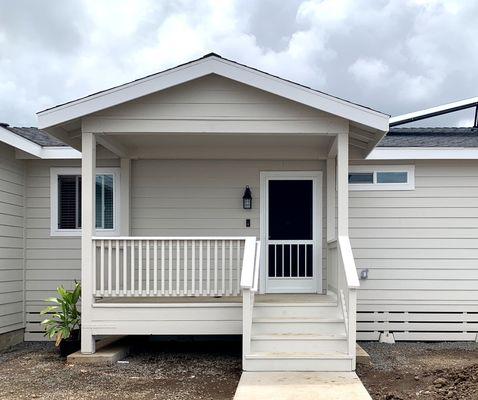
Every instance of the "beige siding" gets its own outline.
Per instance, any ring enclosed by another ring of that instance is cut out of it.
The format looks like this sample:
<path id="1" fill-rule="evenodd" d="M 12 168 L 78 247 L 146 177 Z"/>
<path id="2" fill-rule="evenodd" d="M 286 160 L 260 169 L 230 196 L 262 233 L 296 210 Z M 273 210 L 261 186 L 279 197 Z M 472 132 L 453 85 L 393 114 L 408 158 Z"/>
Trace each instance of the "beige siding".
<path id="1" fill-rule="evenodd" d="M 359 318 L 358 329 L 363 332 L 361 337 L 376 339 L 379 331 L 390 330 L 400 339 L 411 339 L 438 338 L 440 334 L 423 333 L 445 331 L 450 339 L 462 338 L 473 339 L 478 331 L 478 237 L 478 170 L 476 161 L 415 161 L 416 188 L 412 191 L 350 191 L 350 235 L 358 269 L 369 268 L 369 279 L 361 281 L 359 296 Z M 431 321 L 425 314 L 431 311 L 438 313 Z"/>
<path id="2" fill-rule="evenodd" d="M 0 334 L 24 327 L 24 289 L 23 285 L 24 263 L 24 201 L 25 181 L 24 162 L 15 159 L 15 152 L 13 148 L 0 142 L 0 264 Z"/>
<path id="3" fill-rule="evenodd" d="M 159 121 L 158 127 L 161 131 L 174 132 L 179 128 L 181 132 L 193 131 L 200 132 L 212 132 L 217 128 L 223 133 L 236 130 L 243 133 L 261 131 L 265 126 L 270 132 L 280 133 L 289 128 L 293 132 L 306 132 L 310 130 L 324 132 L 348 132 L 348 121 L 332 115 L 226 78 L 214 74 L 185 83 L 93 114 L 91 120 L 98 118 L 104 122 L 108 120 L 117 126 L 120 132 L 131 120 L 136 128 L 130 132 L 142 132 L 141 123 Z M 243 130 L 246 126 L 253 129 Z"/>
<path id="4" fill-rule="evenodd" d="M 25 340 L 43 340 L 43 330 L 40 324 L 41 318 L 39 311 L 46 306 L 44 299 L 53 296 L 57 287 L 61 285 L 71 289 L 74 280 L 80 280 L 81 275 L 80 268 L 81 253 L 80 248 L 81 241 L 80 237 L 51 237 L 50 232 L 50 167 L 80 167 L 80 161 L 74 160 L 28 160 L 26 166 L 26 245 L 25 249 L 26 255 L 26 278 L 25 282 L 26 318 Z M 119 160 L 109 160 L 107 161 L 98 161 L 98 166 L 119 166 Z"/>
<path id="5" fill-rule="evenodd" d="M 138 160 L 132 164 L 132 201 L 131 220 L 132 236 L 222 236 L 260 236 L 259 230 L 260 222 L 259 210 L 260 192 L 260 171 L 266 171 L 325 170 L 325 161 L 286 161 L 256 160 L 239 161 L 235 160 L 193 160 L 189 161 L 155 160 Z M 251 187 L 253 198 L 253 210 L 242 210 L 242 197 L 246 184 Z M 325 185 L 321 189 L 323 209 L 322 237 L 325 237 Z M 247 218 L 251 219 L 251 228 L 245 228 Z M 325 258 L 322 265 L 325 269 Z M 327 287 L 323 281 L 323 288 Z M 322 273 L 324 280 L 326 274 Z"/>

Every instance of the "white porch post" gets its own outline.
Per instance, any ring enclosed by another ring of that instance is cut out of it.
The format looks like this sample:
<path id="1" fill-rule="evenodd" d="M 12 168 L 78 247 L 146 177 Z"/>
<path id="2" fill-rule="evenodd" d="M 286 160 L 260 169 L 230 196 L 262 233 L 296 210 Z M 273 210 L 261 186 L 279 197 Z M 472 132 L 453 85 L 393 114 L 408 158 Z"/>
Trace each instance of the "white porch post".
<path id="1" fill-rule="evenodd" d="M 120 236 L 130 236 L 130 192 L 131 160 L 128 158 L 121 158 L 120 162 L 121 172 L 121 183 L 120 188 L 121 192 L 120 197 Z"/>
<path id="2" fill-rule="evenodd" d="M 336 158 L 328 158 L 326 163 L 327 173 L 327 241 L 331 241 L 336 239 Z"/>
<path id="3" fill-rule="evenodd" d="M 348 134 L 340 133 L 337 138 L 337 203 L 338 213 L 337 236 L 348 236 L 348 195 L 349 197 L 348 188 Z"/>
<path id="4" fill-rule="evenodd" d="M 82 239 L 81 243 L 82 253 L 81 271 L 82 297 L 81 309 L 82 315 L 81 346 L 81 352 L 87 354 L 95 353 L 95 339 L 92 334 L 91 325 L 91 315 L 93 299 L 93 276 L 94 268 L 92 264 L 93 259 L 92 255 L 93 253 L 92 238 L 95 226 L 95 182 L 96 160 L 96 143 L 95 134 L 88 132 L 82 132 L 82 167 L 81 171 L 82 175 Z"/>

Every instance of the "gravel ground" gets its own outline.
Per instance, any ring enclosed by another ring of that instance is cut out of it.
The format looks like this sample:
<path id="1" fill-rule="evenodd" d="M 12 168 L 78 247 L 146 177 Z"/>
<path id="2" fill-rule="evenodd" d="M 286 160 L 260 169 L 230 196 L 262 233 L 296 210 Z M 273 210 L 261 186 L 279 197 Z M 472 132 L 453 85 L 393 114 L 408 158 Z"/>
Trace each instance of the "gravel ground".
<path id="1" fill-rule="evenodd" d="M 401 342 L 391 345 L 374 342 L 361 343 L 360 345 L 370 354 L 372 366 L 357 365 L 357 373 L 374 400 L 402 400 L 415 399 L 434 400 L 438 399 L 469 400 L 478 400 L 478 344 L 466 342 L 445 342 L 433 343 Z"/>
<path id="2" fill-rule="evenodd" d="M 63 399 L 93 399 L 97 400 L 126 399 L 161 399 L 206 399 L 219 400 L 232 399 L 241 374 L 241 349 L 240 342 L 193 342 L 153 343 L 144 338 L 141 345 L 136 345 L 127 359 L 128 363 L 119 363 L 112 366 L 89 366 L 81 365 L 69 366 L 58 356 L 50 343 L 24 343 L 0 354 L 0 399 Z"/>

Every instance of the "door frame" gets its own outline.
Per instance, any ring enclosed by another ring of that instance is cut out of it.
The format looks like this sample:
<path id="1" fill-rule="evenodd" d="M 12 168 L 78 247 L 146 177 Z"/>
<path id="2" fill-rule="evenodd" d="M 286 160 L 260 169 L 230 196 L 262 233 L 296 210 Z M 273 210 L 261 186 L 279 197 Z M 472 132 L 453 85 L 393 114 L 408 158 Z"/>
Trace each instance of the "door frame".
<path id="1" fill-rule="evenodd" d="M 313 234 L 315 249 L 315 269 L 317 289 L 316 293 L 322 293 L 323 289 L 322 284 L 323 277 L 322 260 L 323 253 L 322 244 L 322 225 L 323 211 L 322 207 L 323 185 L 323 171 L 260 171 L 260 233 L 261 249 L 260 272 L 259 293 L 266 293 L 266 279 L 267 267 L 266 269 L 267 250 L 266 245 L 267 239 L 266 235 L 268 223 L 268 195 L 267 184 L 269 180 L 293 179 L 305 179 L 310 178 L 313 182 Z"/>

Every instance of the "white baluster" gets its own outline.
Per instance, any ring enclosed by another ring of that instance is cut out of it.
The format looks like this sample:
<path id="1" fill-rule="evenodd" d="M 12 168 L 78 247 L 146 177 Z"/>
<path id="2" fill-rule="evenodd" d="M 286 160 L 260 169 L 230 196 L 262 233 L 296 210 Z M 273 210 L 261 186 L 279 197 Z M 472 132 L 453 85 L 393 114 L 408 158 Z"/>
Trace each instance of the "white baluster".
<path id="1" fill-rule="evenodd" d="M 130 243 L 131 247 L 131 293 L 130 291 L 131 296 L 134 296 L 135 294 L 135 241 L 133 240 L 132 239 Z"/>
<path id="2" fill-rule="evenodd" d="M 203 242 L 201 239 L 199 242 L 199 295 L 202 295 L 203 291 Z"/>
<path id="3" fill-rule="evenodd" d="M 104 261 L 105 255 L 104 240 L 101 240 L 100 255 L 100 295 L 103 296 L 104 296 Z"/>
<path id="4" fill-rule="evenodd" d="M 169 240 L 169 278 L 168 282 L 169 290 L 168 290 L 170 297 L 173 293 L 172 286 L 172 245 L 172 240 Z"/>
<path id="5" fill-rule="evenodd" d="M 139 240 L 138 243 L 138 295 L 142 296 L 142 272 L 143 260 L 142 253 L 143 249 L 142 240 Z"/>
<path id="6" fill-rule="evenodd" d="M 188 262 L 187 264 L 188 258 L 188 242 L 187 240 L 183 242 L 184 244 L 184 287 L 183 292 L 184 296 L 187 296 L 188 294 L 188 286 L 187 282 L 188 278 L 188 272 L 187 267 L 188 269 Z"/>
<path id="7" fill-rule="evenodd" d="M 210 252 L 210 240 L 207 240 L 207 249 L 206 259 L 207 267 L 206 274 L 207 272 L 206 279 L 207 277 L 206 288 L 206 295 L 210 295 L 210 259 L 211 261 Z"/>
<path id="8" fill-rule="evenodd" d="M 177 256 L 176 263 L 176 296 L 179 296 L 180 294 L 180 242 L 178 239 L 176 242 L 176 258 Z"/>
<path id="9" fill-rule="evenodd" d="M 115 292 L 116 296 L 119 296 L 120 290 L 120 255 L 119 240 L 116 240 L 115 245 L 116 246 L 115 251 L 115 260 L 116 264 L 115 269 Z"/>
<path id="10" fill-rule="evenodd" d="M 123 279 L 122 294 L 123 296 L 127 295 L 127 242 L 125 239 L 123 242 Z"/>
<path id="11" fill-rule="evenodd" d="M 153 256 L 154 260 L 153 263 L 154 267 L 153 280 L 153 293 L 156 297 L 157 296 L 158 288 L 158 270 L 157 272 L 158 266 L 158 245 L 157 240 L 154 240 L 153 245 Z"/>
<path id="12" fill-rule="evenodd" d="M 107 292 L 110 297 L 112 294 L 112 241 L 110 240 L 108 240 L 108 281 Z"/>
<path id="13" fill-rule="evenodd" d="M 146 295 L 149 296 L 150 294 L 150 241 L 148 240 L 146 240 L 146 286 Z"/>
<path id="14" fill-rule="evenodd" d="M 192 269 L 191 288 L 191 295 L 194 296 L 196 295 L 195 275 L 195 255 L 196 241 L 194 240 L 192 240 L 192 257 L 191 255 L 192 263 L 191 267 Z"/>
<path id="15" fill-rule="evenodd" d="M 218 242 L 216 239 L 214 242 L 214 295 L 217 295 L 218 293 Z"/>
<path id="16" fill-rule="evenodd" d="M 165 273 L 164 269 L 165 265 L 165 244 L 164 240 L 161 240 L 161 295 L 164 295 L 165 293 Z"/>

